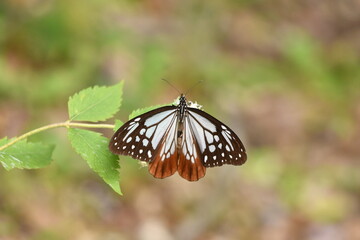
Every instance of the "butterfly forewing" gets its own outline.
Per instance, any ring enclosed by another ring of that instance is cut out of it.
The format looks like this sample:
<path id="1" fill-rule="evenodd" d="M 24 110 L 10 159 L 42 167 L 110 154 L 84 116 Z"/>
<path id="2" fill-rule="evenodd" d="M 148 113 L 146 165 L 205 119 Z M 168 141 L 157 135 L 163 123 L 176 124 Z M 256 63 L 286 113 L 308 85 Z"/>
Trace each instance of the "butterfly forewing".
<path id="1" fill-rule="evenodd" d="M 116 154 L 127 155 L 131 156 L 142 161 L 151 162 L 166 137 L 170 134 L 169 130 L 171 126 L 176 125 L 177 119 L 176 110 L 176 106 L 166 106 L 148 112 L 138 116 L 128 121 L 120 128 L 116 132 L 113 136 L 110 142 L 109 147 L 112 152 Z"/>
<path id="2" fill-rule="evenodd" d="M 205 112 L 194 108 L 187 108 L 189 113 L 188 117 L 200 149 L 202 157 L 202 162 L 205 167 L 211 167 L 220 166 L 224 164 L 239 165 L 243 164 L 246 161 L 247 157 L 244 146 L 238 137 L 231 129 L 221 122 Z"/>

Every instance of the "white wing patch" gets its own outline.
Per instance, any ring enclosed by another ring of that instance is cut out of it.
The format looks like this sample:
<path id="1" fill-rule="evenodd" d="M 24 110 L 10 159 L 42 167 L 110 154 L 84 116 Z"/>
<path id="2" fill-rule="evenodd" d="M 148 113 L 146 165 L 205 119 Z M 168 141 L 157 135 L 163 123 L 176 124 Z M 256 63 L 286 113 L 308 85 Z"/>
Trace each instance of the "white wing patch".
<path id="1" fill-rule="evenodd" d="M 153 134 L 155 130 L 156 126 L 153 126 L 151 127 L 147 130 L 145 134 L 147 138 L 150 138 Z"/>
<path id="2" fill-rule="evenodd" d="M 174 122 L 174 116 L 170 115 L 164 119 L 157 125 L 155 133 L 153 138 L 151 142 L 152 144 L 153 149 L 156 149 L 160 141 L 163 137 L 165 134 L 165 133 L 169 131 L 170 124 L 173 120 Z M 171 134 L 170 132 L 169 134 Z"/>
<path id="3" fill-rule="evenodd" d="M 208 131 L 205 131 L 205 135 L 208 143 L 211 143 L 209 144 L 213 143 L 214 138 L 212 134 Z"/>
<path id="4" fill-rule="evenodd" d="M 144 124 L 147 128 L 148 127 L 157 123 L 161 121 L 168 115 L 172 114 L 176 110 L 166 110 L 168 111 L 161 112 L 152 116 L 149 118 L 145 120 Z"/>
<path id="5" fill-rule="evenodd" d="M 204 152 L 206 145 L 205 137 L 203 133 L 204 130 L 203 129 L 198 122 L 189 115 L 189 119 L 190 117 L 194 120 L 190 120 L 190 124 L 189 124 L 194 130 L 194 134 L 198 142 L 201 152 Z"/>
<path id="6" fill-rule="evenodd" d="M 169 158 L 175 153 L 176 145 L 176 137 L 177 119 L 177 115 L 173 115 L 175 116 L 169 116 L 170 124 L 167 128 L 160 128 L 160 123 L 158 127 L 159 129 L 165 133 L 162 134 L 166 134 L 167 133 L 166 137 L 164 140 L 164 144 L 162 144 L 162 147 L 160 151 L 160 156 L 162 161 Z"/>
<path id="7" fill-rule="evenodd" d="M 196 147 L 198 142 L 199 148 L 201 148 L 199 141 L 196 141 L 196 137 L 192 135 L 197 133 L 197 131 L 192 131 L 193 126 L 191 126 L 191 123 L 189 117 L 185 117 L 184 124 L 184 128 L 183 137 L 181 145 L 182 150 L 184 157 L 185 155 L 186 160 L 190 160 L 193 163 L 195 163 L 195 159 L 199 156 L 197 156 L 197 151 Z"/>
<path id="8" fill-rule="evenodd" d="M 210 132 L 215 133 L 216 131 L 216 126 L 207 119 L 200 115 L 194 112 L 191 112 L 191 114 L 202 126 L 206 126 L 206 127 Z"/>

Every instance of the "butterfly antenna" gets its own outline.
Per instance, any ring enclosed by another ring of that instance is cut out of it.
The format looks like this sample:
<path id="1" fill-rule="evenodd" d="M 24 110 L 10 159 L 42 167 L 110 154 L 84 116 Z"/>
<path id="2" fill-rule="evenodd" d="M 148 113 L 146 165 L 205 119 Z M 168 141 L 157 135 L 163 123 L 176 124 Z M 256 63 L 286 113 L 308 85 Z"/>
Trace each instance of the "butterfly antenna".
<path id="1" fill-rule="evenodd" d="M 190 91 L 191 90 L 204 81 L 202 80 L 200 80 L 192 86 L 186 91 L 184 95 L 186 96 L 188 92 L 189 94 Z"/>
<path id="2" fill-rule="evenodd" d="M 161 79 L 167 83 L 180 94 L 181 94 L 179 90 L 167 80 L 163 78 L 164 79 Z"/>

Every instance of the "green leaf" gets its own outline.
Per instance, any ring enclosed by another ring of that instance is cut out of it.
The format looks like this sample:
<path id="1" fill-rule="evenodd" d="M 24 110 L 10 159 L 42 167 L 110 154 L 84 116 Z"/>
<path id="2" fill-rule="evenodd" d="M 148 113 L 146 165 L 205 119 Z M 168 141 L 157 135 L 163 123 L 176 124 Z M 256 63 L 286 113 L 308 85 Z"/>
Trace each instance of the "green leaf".
<path id="1" fill-rule="evenodd" d="M 123 124 L 124 123 L 120 120 L 115 120 L 114 131 L 117 131 Z"/>
<path id="2" fill-rule="evenodd" d="M 3 137 L 5 138 L 0 139 L 0 146 L 2 146 L 6 144 L 8 142 L 7 137 Z"/>
<path id="3" fill-rule="evenodd" d="M 6 170 L 10 170 L 14 168 L 25 169 L 30 169 L 41 168 L 49 165 L 52 160 L 52 153 L 54 149 L 53 145 L 38 143 L 26 142 L 26 140 L 22 140 L 6 148 L 0 152 L 0 161 L 3 166 Z M 10 141 L 5 138 L 0 140 L 0 147 Z"/>
<path id="4" fill-rule="evenodd" d="M 165 106 L 167 106 L 170 104 L 164 104 L 160 105 L 157 105 L 148 107 L 135 110 L 129 115 L 129 120 L 134 118 L 142 114 L 157 108 Z"/>
<path id="5" fill-rule="evenodd" d="M 68 105 L 69 117 L 71 121 L 88 121 L 92 122 L 103 121 L 111 117 L 118 111 L 121 104 L 122 98 L 122 94 L 123 82 L 110 87 L 101 87 L 97 86 L 83 90 L 69 98 Z"/>
<path id="6" fill-rule="evenodd" d="M 119 182 L 119 173 L 118 171 L 119 167 L 118 156 L 111 153 L 108 149 L 108 139 L 100 135 L 99 133 L 87 130 L 70 128 L 68 131 L 68 136 L 72 145 L 76 152 L 82 156 L 82 158 L 86 160 L 91 169 L 95 171 L 107 184 L 111 186 L 113 190 L 119 194 L 122 194 L 120 189 Z"/>

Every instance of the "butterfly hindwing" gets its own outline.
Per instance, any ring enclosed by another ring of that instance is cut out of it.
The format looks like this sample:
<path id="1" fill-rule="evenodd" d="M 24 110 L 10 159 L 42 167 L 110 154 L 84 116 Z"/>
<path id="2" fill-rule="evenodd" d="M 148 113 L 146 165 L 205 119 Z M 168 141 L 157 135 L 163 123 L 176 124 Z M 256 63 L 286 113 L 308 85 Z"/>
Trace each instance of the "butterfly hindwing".
<path id="1" fill-rule="evenodd" d="M 189 115 L 188 116 L 190 123 L 199 146 L 202 158 L 202 162 L 205 167 L 209 167 L 222 166 L 223 164 L 240 165 L 246 161 L 247 157 L 245 149 L 242 143 L 236 134 L 227 126 L 212 116 L 201 110 L 193 108 L 188 108 Z"/>
<path id="2" fill-rule="evenodd" d="M 165 133 L 157 147 L 155 154 L 152 160 L 149 164 L 149 171 L 154 177 L 159 178 L 164 178 L 173 175 L 177 170 L 178 161 L 177 142 L 177 137 L 176 135 L 178 123 L 178 114 L 172 114 L 170 123 L 163 127 Z M 160 129 L 160 123 L 158 127 Z"/>
<path id="3" fill-rule="evenodd" d="M 190 119 L 185 114 L 185 119 L 183 125 L 183 135 L 181 141 L 179 152 L 180 152 L 179 161 L 178 172 L 180 176 L 190 181 L 196 181 L 205 176 L 206 170 L 205 166 L 202 163 L 202 158 L 200 150 L 199 145 L 194 133 L 195 132 L 190 123 Z"/>

